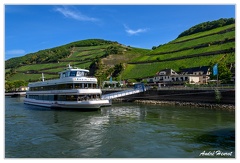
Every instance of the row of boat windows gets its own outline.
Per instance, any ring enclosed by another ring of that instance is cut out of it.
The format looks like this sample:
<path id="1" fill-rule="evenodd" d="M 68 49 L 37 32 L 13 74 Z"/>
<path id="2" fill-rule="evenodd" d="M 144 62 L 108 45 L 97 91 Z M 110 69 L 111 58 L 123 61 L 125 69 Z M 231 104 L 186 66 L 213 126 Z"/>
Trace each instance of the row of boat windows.
<path id="1" fill-rule="evenodd" d="M 61 73 L 63 74 L 59 74 L 61 75 L 60 78 L 69 77 L 82 76 L 87 76 L 88 73 L 83 71 L 68 71 L 66 72 Z"/>
<path id="2" fill-rule="evenodd" d="M 98 87 L 97 84 L 93 83 L 70 83 L 66 84 L 52 85 L 46 86 L 34 87 L 30 87 L 29 90 L 32 91 L 41 91 L 56 90 L 60 90 L 75 89 L 88 89 L 88 88 L 92 89 L 96 89 Z"/>
<path id="3" fill-rule="evenodd" d="M 26 95 L 26 98 L 34 99 L 38 100 L 55 101 L 87 101 L 100 99 L 100 94 L 88 94 L 86 95 Z"/>

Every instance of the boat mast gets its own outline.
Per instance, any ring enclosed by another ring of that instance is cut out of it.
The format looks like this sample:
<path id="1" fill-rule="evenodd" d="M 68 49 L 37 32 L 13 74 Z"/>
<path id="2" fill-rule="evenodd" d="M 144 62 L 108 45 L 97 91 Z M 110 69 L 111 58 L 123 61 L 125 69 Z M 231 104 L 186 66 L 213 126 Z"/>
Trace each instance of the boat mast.
<path id="1" fill-rule="evenodd" d="M 68 67 L 70 70 L 72 67 L 69 62 Z"/>
<path id="2" fill-rule="evenodd" d="M 44 82 L 44 78 L 45 78 L 43 73 L 42 72 L 42 76 L 41 79 L 42 77 L 42 82 Z"/>

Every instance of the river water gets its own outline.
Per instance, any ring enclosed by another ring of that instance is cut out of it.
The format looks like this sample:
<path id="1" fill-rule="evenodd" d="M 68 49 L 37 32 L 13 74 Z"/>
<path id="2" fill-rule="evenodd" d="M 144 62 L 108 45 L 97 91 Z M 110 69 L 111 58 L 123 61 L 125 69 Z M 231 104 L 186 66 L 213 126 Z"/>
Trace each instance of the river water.
<path id="1" fill-rule="evenodd" d="M 210 158 L 214 157 L 221 158 L 235 158 L 235 112 L 231 111 L 215 110 L 199 108 L 181 107 L 138 104 L 132 103 L 115 103 L 110 107 L 104 107 L 97 111 L 87 112 L 82 112 L 74 110 L 53 110 L 41 107 L 26 105 L 23 102 L 23 98 L 15 98 L 5 97 L 5 157 L 8 158 Z"/>

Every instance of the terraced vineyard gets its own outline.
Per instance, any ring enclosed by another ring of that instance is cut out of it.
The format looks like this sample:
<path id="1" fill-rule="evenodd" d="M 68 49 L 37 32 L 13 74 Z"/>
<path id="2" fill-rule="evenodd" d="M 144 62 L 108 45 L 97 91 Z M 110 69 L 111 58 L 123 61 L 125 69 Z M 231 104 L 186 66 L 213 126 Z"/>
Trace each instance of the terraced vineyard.
<path id="1" fill-rule="evenodd" d="M 107 77 L 110 75 L 108 71 L 112 68 L 117 64 L 131 61 L 132 58 L 136 58 L 133 56 L 138 56 L 144 54 L 144 52 L 149 52 L 150 50 L 135 48 L 124 46 L 115 42 L 111 42 L 101 45 L 89 45 L 78 47 L 73 46 L 70 50 L 70 54 L 65 58 L 60 59 L 56 62 L 44 63 L 39 63 L 25 64 L 14 69 L 15 73 L 8 78 L 9 81 L 17 80 L 34 81 L 38 81 L 41 79 L 41 75 L 43 72 L 46 79 L 51 79 L 58 78 L 58 73 L 64 69 L 70 64 L 75 67 L 87 69 L 91 69 L 90 66 L 96 62 L 98 64 L 98 68 L 92 72 L 92 76 L 93 75 L 100 77 L 104 76 Z M 8 68 L 6 72 L 10 71 Z M 83 42 L 85 41 L 87 40 L 83 40 Z"/>
<path id="2" fill-rule="evenodd" d="M 98 77 L 99 81 L 109 80 L 110 76 L 113 76 L 114 80 L 133 79 L 140 79 L 154 76 L 160 69 L 170 68 L 178 72 L 182 68 L 187 68 L 201 66 L 211 66 L 216 63 L 223 63 L 230 66 L 228 67 L 234 67 L 235 61 L 235 23 L 208 30 L 181 37 L 180 37 L 168 43 L 154 48 L 154 50 L 131 47 L 123 45 L 117 42 L 95 39 L 84 40 L 71 43 L 62 46 L 44 50 L 21 57 L 17 58 L 13 58 L 5 62 L 6 69 L 5 70 L 6 75 L 5 76 L 7 81 L 22 80 L 29 82 L 41 80 L 41 75 L 43 72 L 46 79 L 58 78 L 58 72 L 62 71 L 69 64 L 76 67 L 89 69 L 91 74 Z"/>
<path id="3" fill-rule="evenodd" d="M 161 46 L 145 55 L 140 56 L 134 59 L 133 58 L 133 62 L 129 62 L 124 72 L 121 74 L 123 79 L 132 78 L 144 78 L 150 76 L 154 76 L 158 71 L 162 69 L 169 68 L 179 71 L 180 68 L 187 68 L 201 66 L 208 66 L 213 63 L 225 62 L 226 64 L 235 63 L 235 24 L 231 24 L 226 26 L 217 28 L 212 30 L 191 35 L 179 38 L 166 44 Z"/>

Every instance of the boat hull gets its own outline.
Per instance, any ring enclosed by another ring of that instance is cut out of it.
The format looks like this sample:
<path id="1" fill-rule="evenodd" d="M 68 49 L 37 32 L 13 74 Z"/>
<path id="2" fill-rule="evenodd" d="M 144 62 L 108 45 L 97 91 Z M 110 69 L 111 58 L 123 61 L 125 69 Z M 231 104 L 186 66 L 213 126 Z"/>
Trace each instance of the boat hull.
<path id="1" fill-rule="evenodd" d="M 39 106 L 53 108 L 71 109 L 98 109 L 103 106 L 110 106 L 111 104 L 112 103 L 108 100 L 101 100 L 83 101 L 46 101 L 42 100 L 28 99 L 25 98 L 24 103 L 26 104 Z"/>

